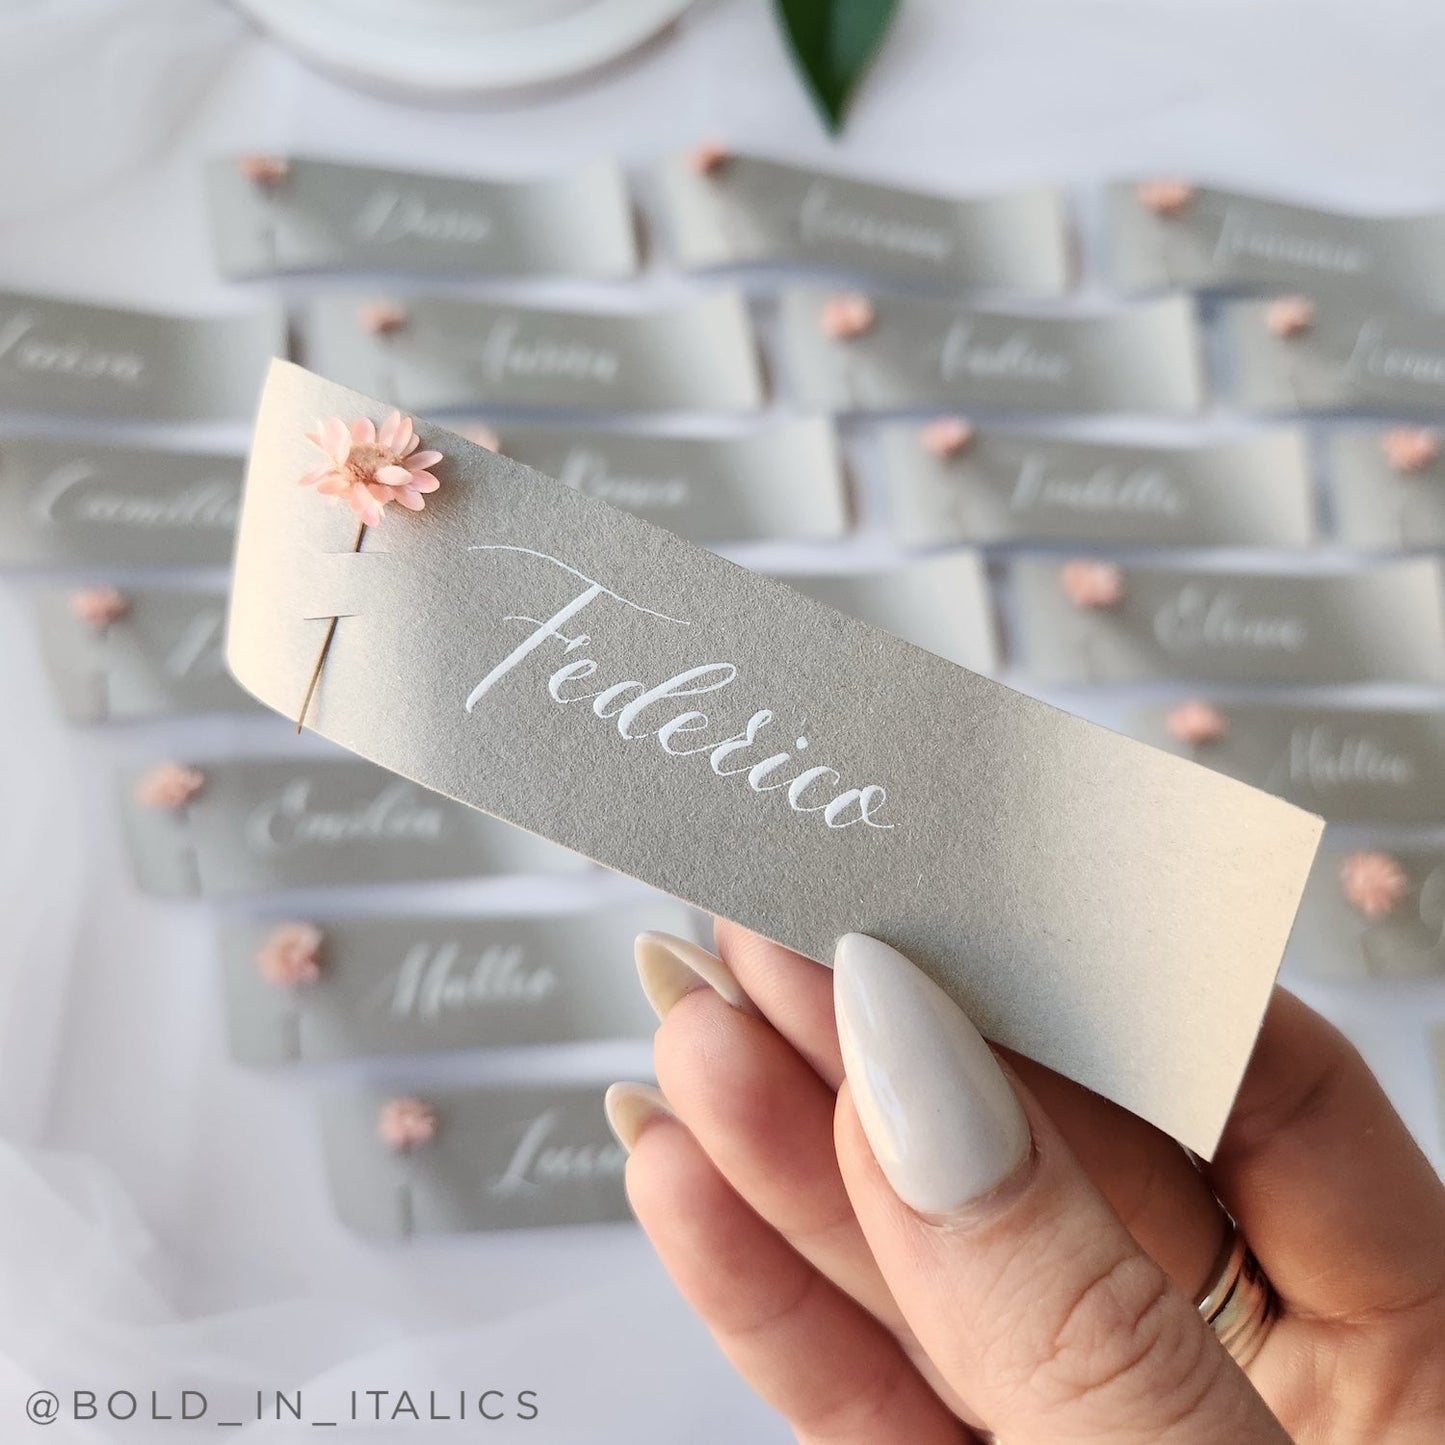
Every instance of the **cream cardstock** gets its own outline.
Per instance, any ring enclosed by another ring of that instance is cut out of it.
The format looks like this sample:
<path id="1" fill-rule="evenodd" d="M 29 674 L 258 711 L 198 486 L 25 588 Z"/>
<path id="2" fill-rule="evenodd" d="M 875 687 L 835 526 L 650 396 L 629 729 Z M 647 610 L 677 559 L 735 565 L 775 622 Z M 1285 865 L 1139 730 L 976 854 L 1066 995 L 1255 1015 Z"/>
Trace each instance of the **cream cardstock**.
<path id="1" fill-rule="evenodd" d="M 240 419 L 252 412 L 267 360 L 286 351 L 285 321 L 279 306 L 232 317 L 204 319 L 117 309 L 12 292 L 0 292 L 0 408 L 21 412 L 167 421 Z"/>
<path id="2" fill-rule="evenodd" d="M 1055 295 L 1068 287 L 1072 271 L 1066 210 L 1059 192 L 1046 186 L 982 199 L 945 197 L 820 172 L 751 156 L 733 155 L 709 171 L 699 171 L 684 154 L 670 159 L 654 172 L 659 208 L 674 259 L 684 267 L 699 268 L 751 263 L 797 263 L 956 289 L 976 287 Z"/>
<path id="3" fill-rule="evenodd" d="M 834 293 L 810 286 L 786 290 L 781 297 L 780 342 L 784 372 L 794 396 L 805 406 L 843 411 L 904 410 L 952 406 L 1038 412 L 1190 414 L 1202 407 L 1205 385 L 1192 305 L 1186 298 L 1170 298 L 1100 315 L 1064 316 L 964 309 L 902 296 L 873 297 L 874 316 L 868 329 L 856 336 L 834 337 L 824 331 L 824 311 Z"/>
<path id="4" fill-rule="evenodd" d="M 529 181 L 494 181 L 391 170 L 309 158 L 290 158 L 285 175 L 270 184 L 248 180 L 233 158 L 210 162 L 206 174 L 212 236 L 219 270 L 229 278 L 333 269 L 512 276 L 623 277 L 636 272 L 637 250 L 631 205 L 620 167 L 602 160 L 569 175 Z"/>
<path id="5" fill-rule="evenodd" d="M 1277 430 L 1243 440 L 1193 448 L 1133 446 L 1083 441 L 1061 436 L 979 428 L 967 446 L 950 456 L 937 456 L 924 445 L 925 423 L 912 421 L 886 424 L 880 436 L 898 540 L 905 546 L 923 547 L 964 542 L 1085 541 L 1119 545 L 1239 546 L 1244 545 L 1305 546 L 1315 538 L 1314 507 L 1304 435 L 1296 430 Z"/>
<path id="6" fill-rule="evenodd" d="M 1122 568 L 1123 596 L 1114 607 L 1076 606 L 1062 586 L 1064 564 L 1058 559 L 1018 560 L 1012 567 L 1020 661 L 1030 676 L 1047 681 L 1120 682 L 1165 678 L 1244 683 L 1351 684 L 1371 682 L 1445 684 L 1445 597 L 1439 564 L 1425 560 L 1385 563 L 1347 573 L 1309 575 L 1134 566 Z"/>
<path id="7" fill-rule="evenodd" d="M 688 410 L 734 412 L 755 411 L 764 401 L 759 360 L 746 307 L 738 294 L 723 292 L 663 309 L 613 313 L 546 310 L 451 297 L 412 297 L 402 303 L 405 321 L 390 330 L 368 329 L 373 297 L 338 295 L 320 296 L 305 308 L 301 320 L 307 364 L 348 385 L 392 398 L 398 405 L 416 408 L 544 407 L 596 412 Z"/>
<path id="8" fill-rule="evenodd" d="M 1326 440 L 1335 529 L 1340 540 L 1348 546 L 1373 549 L 1445 548 L 1445 456 L 1437 457 L 1416 470 L 1401 470 L 1390 463 L 1384 447 L 1391 428 L 1377 426 L 1347 426 L 1330 430 Z"/>
<path id="9" fill-rule="evenodd" d="M 263 401 L 247 479 L 227 653 L 237 680 L 271 706 L 294 717 L 331 616 L 340 617 L 309 722 L 320 733 L 386 767 L 826 961 L 840 933 L 864 930 L 901 948 L 953 992 L 987 1033 L 1137 1111 L 1203 1154 L 1213 1150 L 1254 1039 L 1320 829 L 1318 819 L 990 682 L 429 424 L 418 425 L 423 444 L 442 450 L 441 485 L 420 514 L 392 508 L 354 554 L 355 518 L 294 484 L 316 456 L 303 434 L 317 416 L 385 418 L 389 407 L 278 362 Z"/>

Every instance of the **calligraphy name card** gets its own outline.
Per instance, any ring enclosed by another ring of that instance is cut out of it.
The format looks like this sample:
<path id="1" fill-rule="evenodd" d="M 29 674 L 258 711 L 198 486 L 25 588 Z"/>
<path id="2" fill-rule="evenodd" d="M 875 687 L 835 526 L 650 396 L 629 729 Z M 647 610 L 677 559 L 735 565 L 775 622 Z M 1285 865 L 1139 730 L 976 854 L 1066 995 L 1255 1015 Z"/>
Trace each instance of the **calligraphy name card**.
<path id="1" fill-rule="evenodd" d="M 1445 464 L 1441 437 L 1434 430 L 1411 427 L 1347 426 L 1331 429 L 1326 441 L 1336 533 L 1346 545 L 1374 549 L 1445 548 Z"/>

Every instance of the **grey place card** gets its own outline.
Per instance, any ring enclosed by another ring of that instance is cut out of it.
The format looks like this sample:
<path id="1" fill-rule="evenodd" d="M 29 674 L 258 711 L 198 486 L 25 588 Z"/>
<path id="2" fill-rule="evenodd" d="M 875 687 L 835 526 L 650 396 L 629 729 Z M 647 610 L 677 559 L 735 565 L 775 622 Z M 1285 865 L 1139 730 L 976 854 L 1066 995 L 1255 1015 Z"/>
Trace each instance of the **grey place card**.
<path id="1" fill-rule="evenodd" d="M 973 428 L 967 443 L 952 451 L 929 442 L 934 433 L 926 423 L 900 422 L 883 426 L 880 437 L 897 539 L 905 546 L 922 547 L 968 542 L 1072 541 L 1155 546 L 1305 546 L 1315 539 L 1314 505 L 1304 435 L 1296 430 L 1276 430 L 1238 441 L 1191 447 L 1154 447 L 1092 442 L 1062 436 Z"/>
<path id="2" fill-rule="evenodd" d="M 400 1097 L 403 1108 L 430 1121 L 412 1132 L 432 1135 L 409 1148 L 394 1148 L 382 1136 L 382 1113 L 399 1099 L 376 1090 L 330 1094 L 322 1103 L 323 1152 L 338 1218 L 356 1233 L 375 1238 L 594 1224 L 631 1219 L 623 1182 L 626 1154 L 605 1123 L 602 1088 L 559 1085 L 549 1088 L 498 1087 Z"/>
<path id="3" fill-rule="evenodd" d="M 571 276 L 605 278 L 631 276 L 638 266 L 635 228 L 624 176 L 616 163 L 600 160 L 569 174 L 534 180 L 488 180 L 386 169 L 297 156 L 270 168 L 270 178 L 248 176 L 246 158 L 214 159 L 205 169 L 213 247 L 221 274 L 234 278 L 269 275 L 279 272 L 354 269 L 507 276 Z"/>
<path id="4" fill-rule="evenodd" d="M 727 154 L 702 165 L 697 152 L 671 158 L 655 170 L 660 210 L 675 261 L 686 267 L 699 268 L 762 262 L 795 263 L 927 283 L 950 289 L 981 287 L 1054 295 L 1067 287 L 1071 278 L 1070 242 L 1064 201 L 1056 189 L 1042 186 L 998 196 L 961 199 L 821 172 L 754 156 Z"/>
<path id="5" fill-rule="evenodd" d="M 107 307 L 13 292 L 0 292 L 0 408 L 19 412 L 161 421 L 234 420 L 251 414 L 268 360 L 287 351 L 282 309 L 274 306 L 250 314 L 206 319 Z"/>
<path id="6" fill-rule="evenodd" d="M 379 394 L 406 408 L 480 408 L 503 405 L 605 412 L 686 410 L 736 412 L 755 411 L 764 401 L 759 360 L 747 310 L 739 296 L 726 291 L 663 309 L 613 313 L 546 310 L 451 297 L 412 297 L 385 314 L 383 327 L 366 297 L 327 295 L 306 306 L 301 322 L 308 365 L 344 384 Z"/>
<path id="7" fill-rule="evenodd" d="M 1433 432 L 1416 428 L 1348 426 L 1330 430 L 1326 440 L 1336 534 L 1347 545 L 1372 549 L 1445 548 L 1445 443 Z"/>
<path id="8" fill-rule="evenodd" d="M 190 782 L 159 771 L 173 764 L 128 770 L 119 781 L 124 829 L 138 885 L 146 892 L 171 897 L 220 895 L 317 886 L 340 886 L 506 874 L 567 872 L 584 869 L 585 860 L 530 834 L 469 809 L 357 759 L 227 759 L 197 763 Z"/>
<path id="9" fill-rule="evenodd" d="M 1379 564 L 1351 572 L 1314 575 L 1203 570 L 1155 566 L 1113 568 L 1120 594 L 1115 602 L 1084 606 L 1069 593 L 1071 563 L 1029 558 L 1012 566 L 1021 665 L 1032 678 L 1051 681 L 1109 683 L 1168 678 L 1221 682 L 1298 684 L 1445 683 L 1445 618 L 1440 565 L 1425 559 Z"/>
<path id="10" fill-rule="evenodd" d="M 870 298 L 842 323 L 854 334 L 836 334 L 829 312 L 838 294 L 809 286 L 785 290 L 781 298 L 780 344 L 785 375 L 795 397 L 805 406 L 843 411 L 910 410 L 953 406 L 1028 412 L 1190 414 L 1202 407 L 1205 384 L 1192 304 L 1180 296 L 1102 314 L 1066 316 L 966 309 L 900 296 Z"/>

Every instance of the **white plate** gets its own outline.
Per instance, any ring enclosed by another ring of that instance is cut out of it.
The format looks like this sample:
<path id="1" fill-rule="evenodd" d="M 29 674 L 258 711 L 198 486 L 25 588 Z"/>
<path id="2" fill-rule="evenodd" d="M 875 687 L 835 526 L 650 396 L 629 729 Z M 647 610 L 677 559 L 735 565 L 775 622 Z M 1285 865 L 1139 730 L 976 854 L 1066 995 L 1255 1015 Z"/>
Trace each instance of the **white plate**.
<path id="1" fill-rule="evenodd" d="M 683 13 L 692 0 L 233 0 L 237 7 L 310 63 L 347 81 L 418 100 L 447 100 L 560 81 L 599 67 L 633 50 Z"/>

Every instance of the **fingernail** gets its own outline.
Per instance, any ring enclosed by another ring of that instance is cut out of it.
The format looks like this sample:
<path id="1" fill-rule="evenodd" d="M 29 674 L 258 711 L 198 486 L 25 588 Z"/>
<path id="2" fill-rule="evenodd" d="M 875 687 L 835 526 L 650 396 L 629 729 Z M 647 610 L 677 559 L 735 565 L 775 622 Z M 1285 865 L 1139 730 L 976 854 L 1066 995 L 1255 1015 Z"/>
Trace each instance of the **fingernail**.
<path id="1" fill-rule="evenodd" d="M 657 1117 L 675 1118 L 662 1093 L 653 1086 L 629 1082 L 619 1082 L 611 1085 L 604 1094 L 604 1108 L 608 1124 L 618 1141 L 627 1152 L 631 1153 L 645 1127 Z"/>
<path id="2" fill-rule="evenodd" d="M 1030 1128 L 1015 1093 L 987 1045 L 965 1014 L 937 985 L 896 950 L 866 935 L 846 934 L 835 951 L 835 1003 L 843 1061 L 858 1113 L 872 1150 L 895 1192 L 909 1207 L 926 1214 L 950 1214 L 996 1187 L 1022 1163 L 1030 1150 Z"/>
<path id="3" fill-rule="evenodd" d="M 683 996 L 704 986 L 710 987 L 732 1006 L 750 1012 L 751 1005 L 736 979 L 720 958 L 691 941 L 662 932 L 648 931 L 640 934 L 635 941 L 635 958 L 643 992 L 661 1020 Z"/>

